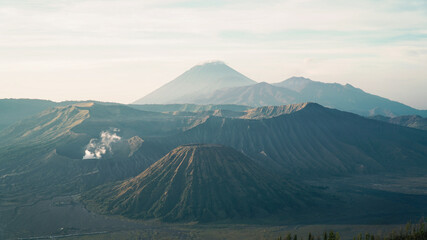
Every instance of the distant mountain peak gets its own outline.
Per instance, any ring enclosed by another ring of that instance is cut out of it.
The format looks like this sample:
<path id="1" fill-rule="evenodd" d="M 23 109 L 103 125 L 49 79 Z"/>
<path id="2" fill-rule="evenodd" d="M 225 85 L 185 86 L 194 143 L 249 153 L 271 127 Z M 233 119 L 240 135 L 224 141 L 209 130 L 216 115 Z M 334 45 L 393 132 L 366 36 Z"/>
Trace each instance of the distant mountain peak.
<path id="1" fill-rule="evenodd" d="M 297 81 L 312 82 L 314 81 L 312 80 L 311 79 L 300 76 L 292 76 L 292 77 L 285 80 L 284 82 L 289 81 L 295 81 L 293 82 Z"/>
<path id="2" fill-rule="evenodd" d="M 209 61 L 194 66 L 184 73 L 181 76 L 185 74 L 193 74 L 196 72 L 202 71 L 206 71 L 206 73 L 214 74 L 229 73 L 236 73 L 240 74 L 235 70 L 222 61 Z"/>
<path id="3" fill-rule="evenodd" d="M 302 77 L 298 77 L 294 76 L 290 78 L 278 83 L 274 84 L 275 86 L 284 87 L 292 90 L 298 92 L 300 92 L 309 85 L 309 84 L 315 82 L 310 79 Z"/>
<path id="4" fill-rule="evenodd" d="M 272 85 L 266 82 L 260 82 L 258 83 L 257 84 L 257 85 L 262 86 L 270 86 Z"/>
<path id="5" fill-rule="evenodd" d="M 265 82 L 260 82 L 253 85 L 253 87 L 257 89 L 262 88 L 274 88 L 274 86 L 269 83 Z M 251 87 L 250 85 L 249 87 Z"/>
<path id="6" fill-rule="evenodd" d="M 207 61 L 201 64 L 195 66 L 208 66 L 223 65 L 227 66 L 227 64 L 223 61 L 218 60 L 215 60 L 211 61 Z"/>
<path id="7" fill-rule="evenodd" d="M 185 103 L 193 102 L 197 97 L 204 96 L 211 93 L 216 90 L 224 88 L 239 87 L 257 83 L 220 61 L 214 61 L 194 66 L 170 82 L 164 85 L 158 89 L 135 102 L 137 104 L 146 104 Z"/>

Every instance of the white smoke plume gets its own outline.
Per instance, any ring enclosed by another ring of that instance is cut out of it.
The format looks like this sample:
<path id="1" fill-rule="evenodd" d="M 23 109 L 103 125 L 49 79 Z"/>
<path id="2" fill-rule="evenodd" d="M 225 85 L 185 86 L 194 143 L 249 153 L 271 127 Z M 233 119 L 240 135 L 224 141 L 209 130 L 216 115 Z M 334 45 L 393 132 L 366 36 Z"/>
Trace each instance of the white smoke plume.
<path id="1" fill-rule="evenodd" d="M 112 153 L 112 151 L 111 144 L 117 142 L 121 140 L 121 137 L 116 134 L 115 132 L 119 131 L 118 129 L 114 129 L 112 134 L 108 131 L 102 131 L 100 134 L 100 138 L 95 138 L 91 139 L 89 143 L 86 147 L 85 154 L 82 159 L 101 159 L 103 155 L 105 155 L 107 152 Z"/>

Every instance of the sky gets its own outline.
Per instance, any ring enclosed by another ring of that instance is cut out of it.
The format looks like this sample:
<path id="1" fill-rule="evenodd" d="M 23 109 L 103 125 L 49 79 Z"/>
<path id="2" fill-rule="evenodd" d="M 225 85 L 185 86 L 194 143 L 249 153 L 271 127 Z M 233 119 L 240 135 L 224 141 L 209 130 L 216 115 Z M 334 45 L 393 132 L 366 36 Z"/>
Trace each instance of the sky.
<path id="1" fill-rule="evenodd" d="M 214 60 L 220 60 L 257 82 L 279 82 L 293 76 L 304 76 L 316 81 L 347 83 L 371 93 L 407 104 L 420 109 L 427 109 L 427 0 L 365 0 L 353 1 L 331 0 L 215 0 L 0 0 L 0 98 L 37 98 L 57 101 L 68 100 L 95 100 L 131 103 L 178 76 L 195 65 Z"/>

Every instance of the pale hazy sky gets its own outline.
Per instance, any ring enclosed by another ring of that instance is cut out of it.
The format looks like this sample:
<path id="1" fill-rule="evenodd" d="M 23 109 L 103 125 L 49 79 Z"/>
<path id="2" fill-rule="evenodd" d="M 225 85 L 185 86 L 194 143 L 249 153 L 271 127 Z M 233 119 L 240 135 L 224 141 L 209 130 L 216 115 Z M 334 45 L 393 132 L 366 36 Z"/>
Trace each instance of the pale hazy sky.
<path id="1" fill-rule="evenodd" d="M 56 100 L 77 100 L 88 99 L 129 103 L 141 97 L 174 78 L 194 65 L 213 60 L 222 60 L 235 69 L 256 81 L 277 82 L 293 76 L 302 76 L 325 82 L 349 83 L 368 92 L 399 101 L 417 108 L 427 109 L 427 0 L 362 0 L 354 1 L 332 0 L 263 0 L 214 0 L 36 0 L 0 0 L 0 98 L 38 98 Z"/>

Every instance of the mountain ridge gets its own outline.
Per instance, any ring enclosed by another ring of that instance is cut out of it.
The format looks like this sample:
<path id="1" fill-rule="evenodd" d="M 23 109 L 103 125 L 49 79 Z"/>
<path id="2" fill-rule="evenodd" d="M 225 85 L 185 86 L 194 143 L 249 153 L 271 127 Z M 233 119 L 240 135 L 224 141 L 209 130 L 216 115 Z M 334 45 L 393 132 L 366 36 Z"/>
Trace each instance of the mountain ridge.
<path id="1" fill-rule="evenodd" d="M 237 78 L 243 81 L 239 84 L 232 85 L 223 84 L 221 70 L 216 71 L 213 69 L 206 74 L 199 75 L 195 74 L 196 77 L 186 77 L 186 75 L 197 71 L 198 68 L 210 68 L 209 64 L 225 67 L 225 64 L 216 62 L 195 66 L 177 78 L 137 101 L 134 103 L 166 104 L 164 103 L 209 104 L 232 104 L 245 105 L 254 107 L 291 104 L 302 102 L 316 102 L 325 106 L 366 116 L 383 115 L 390 117 L 402 115 L 420 115 L 427 118 L 427 110 L 422 110 L 416 109 L 399 102 L 368 93 L 349 84 L 342 85 L 337 83 L 325 83 L 302 77 L 292 77 L 281 82 L 271 84 L 264 82 L 258 83 L 244 76 L 233 69 L 230 70 L 233 76 L 240 76 Z M 222 84 L 211 84 L 201 85 L 193 79 L 199 79 L 208 82 L 215 81 Z M 191 84 L 186 83 L 186 79 L 192 79 Z"/>
<path id="2" fill-rule="evenodd" d="M 192 142 L 198 142 L 227 145 L 236 149 L 257 160 L 259 163 L 277 170 L 298 175 L 331 175 L 360 174 L 387 171 L 402 171 L 406 169 L 416 169 L 417 165 L 421 167 L 427 165 L 427 133 L 422 130 L 408 128 L 365 118 L 355 114 L 327 108 L 317 104 L 309 104 L 304 108 L 290 113 L 257 118 L 226 118 L 211 116 L 200 124 L 168 140 L 174 145 L 180 145 Z M 405 162 L 400 162 L 403 158 Z"/>
<path id="3" fill-rule="evenodd" d="M 279 115 L 290 114 L 299 111 L 306 108 L 311 108 L 322 107 L 322 106 L 316 103 L 308 102 L 304 103 L 292 104 L 287 105 L 275 106 L 267 106 L 250 109 L 244 112 L 247 113 L 239 118 L 246 119 L 254 119 L 271 118 L 281 116 Z"/>
<path id="4" fill-rule="evenodd" d="M 366 92 L 349 84 L 344 85 L 337 83 L 325 83 L 301 77 L 293 77 L 273 85 L 296 90 L 300 93 L 300 100 L 303 102 L 316 102 L 324 106 L 332 107 L 338 109 L 355 113 L 361 115 L 385 115 L 391 117 L 400 115 L 419 114 L 427 117 L 427 110 L 419 110 L 408 106 L 399 102 L 391 100 L 372 94 Z"/>

